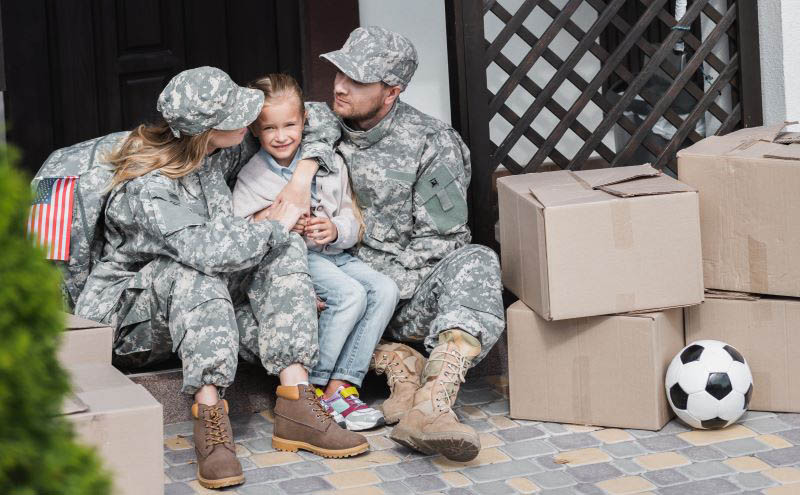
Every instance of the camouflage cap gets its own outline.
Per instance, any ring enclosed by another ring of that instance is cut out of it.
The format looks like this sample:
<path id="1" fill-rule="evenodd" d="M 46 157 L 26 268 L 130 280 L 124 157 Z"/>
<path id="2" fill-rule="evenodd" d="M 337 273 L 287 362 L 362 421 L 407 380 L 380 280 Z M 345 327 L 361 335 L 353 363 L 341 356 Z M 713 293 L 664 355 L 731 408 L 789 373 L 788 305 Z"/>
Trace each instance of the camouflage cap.
<path id="1" fill-rule="evenodd" d="M 339 50 L 320 55 L 332 63 L 347 76 L 356 81 L 363 83 L 370 83 L 382 81 L 391 86 L 407 86 L 411 79 L 418 65 L 418 58 L 416 50 L 411 42 L 406 37 L 377 26 L 355 28 L 348 38 L 343 47 Z"/>
<path id="2" fill-rule="evenodd" d="M 177 138 L 183 135 L 196 135 L 209 129 L 226 130 L 240 129 L 252 123 L 258 116 L 263 106 L 264 96 L 262 91 L 239 86 L 223 71 L 217 68 L 205 66 L 183 71 L 171 79 L 158 98 L 157 107 Z"/>

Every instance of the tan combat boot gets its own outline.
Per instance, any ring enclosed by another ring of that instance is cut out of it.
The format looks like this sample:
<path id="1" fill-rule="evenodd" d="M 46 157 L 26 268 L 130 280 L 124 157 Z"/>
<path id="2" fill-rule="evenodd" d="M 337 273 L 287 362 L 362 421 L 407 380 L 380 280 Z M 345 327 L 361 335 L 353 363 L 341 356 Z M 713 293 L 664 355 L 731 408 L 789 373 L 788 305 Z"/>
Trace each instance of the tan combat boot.
<path id="1" fill-rule="evenodd" d="M 341 428 L 324 408 L 315 393 L 315 388 L 310 385 L 299 385 L 295 386 L 277 386 L 277 402 L 274 410 L 275 418 L 272 445 L 277 450 L 295 452 L 302 449 L 327 458 L 337 458 L 353 456 L 368 450 L 369 445 L 365 437 L 360 434 Z"/>
<path id="2" fill-rule="evenodd" d="M 474 459 L 480 451 L 480 439 L 474 429 L 461 423 L 451 408 L 455 401 L 461 383 L 472 359 L 480 353 L 480 342 L 470 335 L 460 330 L 448 330 L 439 335 L 439 345 L 433 349 L 425 367 L 422 379 L 423 385 L 414 395 L 414 406 L 392 431 L 390 438 L 409 447 L 429 455 L 438 453 L 453 461 L 465 462 Z"/>
<path id="3" fill-rule="evenodd" d="M 213 489 L 240 484 L 245 480 L 240 463 L 236 456 L 232 430 L 228 415 L 228 403 L 224 400 L 219 400 L 216 405 L 212 406 L 197 403 L 193 404 L 191 411 L 194 422 L 193 430 L 198 469 L 197 474 L 198 482 L 205 488 Z"/>
<path id="4" fill-rule="evenodd" d="M 396 424 L 413 406 L 414 395 L 420 385 L 420 378 L 425 365 L 425 359 L 419 352 L 404 344 L 382 341 L 376 348 L 371 359 L 370 368 L 375 370 L 376 374 L 386 374 L 391 393 L 389 398 L 385 400 L 381 407 L 386 424 Z"/>

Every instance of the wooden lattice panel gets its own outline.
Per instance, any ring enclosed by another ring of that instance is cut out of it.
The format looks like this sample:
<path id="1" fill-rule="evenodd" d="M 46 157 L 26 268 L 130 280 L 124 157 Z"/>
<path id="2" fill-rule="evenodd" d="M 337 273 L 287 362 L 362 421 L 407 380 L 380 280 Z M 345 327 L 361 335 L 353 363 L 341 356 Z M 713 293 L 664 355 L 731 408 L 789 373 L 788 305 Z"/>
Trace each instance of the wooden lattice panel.
<path id="1" fill-rule="evenodd" d="M 483 61 L 486 68 L 495 63 L 507 76 L 498 89 L 488 92 L 488 119 L 503 118 L 508 132 L 489 143 L 488 169 L 491 173 L 501 164 L 514 173 L 537 171 L 548 161 L 563 169 L 580 169 L 595 155 L 611 166 L 631 164 L 633 154 L 641 146 L 655 156 L 654 167 L 663 168 L 672 163 L 679 148 L 704 137 L 696 129 L 708 112 L 719 124 L 715 134 L 724 134 L 742 125 L 740 65 L 736 24 L 740 9 L 736 1 L 728 1 L 726 10 L 720 12 L 707 0 L 690 1 L 685 15 L 677 22 L 671 12 L 672 0 L 524 0 L 512 14 L 505 0 L 484 0 L 483 15 L 493 15 L 504 24 L 493 40 L 485 40 Z M 604 142 L 616 123 L 631 137 L 616 152 Z M 547 82 L 539 85 L 530 76 L 531 68 L 543 59 L 555 71 Z M 667 144 L 651 138 L 653 129 L 662 118 L 677 130 Z M 526 43 L 527 53 L 514 64 L 503 51 L 513 37 Z M 512 149 L 523 137 L 535 147 L 527 161 L 520 163 L 512 157 Z M 645 101 L 651 109 L 639 124 L 626 112 L 635 98 Z M 531 102 L 520 115 L 509 103 L 510 95 L 521 88 L 530 96 Z M 556 37 L 565 33 L 576 42 L 566 57 L 560 57 L 552 47 Z M 679 115 L 671 106 L 682 91 L 696 101 L 688 114 Z M 573 18 L 577 10 L 588 5 L 598 14 L 590 26 L 581 27 Z M 524 23 L 531 15 L 548 16 L 548 27 L 538 37 Z M 669 81 L 666 91 L 657 96 L 643 89 L 657 73 Z M 590 78 L 575 69 L 588 54 L 599 62 L 598 70 Z M 546 109 L 557 121 L 549 132 L 537 131 L 534 124 Z M 578 95 L 569 105 L 555 97 L 565 83 L 577 89 Z M 676 43 L 682 40 L 687 50 L 683 68 L 674 64 L 671 55 Z M 580 117 L 590 103 L 602 112 L 599 122 L 587 123 Z M 608 97 L 608 88 L 612 79 L 624 81 L 625 88 L 612 103 Z M 567 153 L 556 148 L 568 133 L 573 144 L 577 138 L 581 145 Z M 726 62 L 714 53 L 714 48 L 727 37 L 728 55 Z M 622 13 L 633 4 L 641 14 L 633 21 Z M 641 67 L 635 72 L 629 66 L 633 51 L 641 60 Z M 723 91 L 730 95 L 729 105 L 721 105 L 718 100 Z M 655 29 L 666 34 L 655 41 L 648 34 Z M 614 33 L 616 43 L 602 42 Z M 705 80 L 697 75 L 704 72 L 714 74 Z M 701 15 L 704 19 L 704 36 L 700 35 Z"/>

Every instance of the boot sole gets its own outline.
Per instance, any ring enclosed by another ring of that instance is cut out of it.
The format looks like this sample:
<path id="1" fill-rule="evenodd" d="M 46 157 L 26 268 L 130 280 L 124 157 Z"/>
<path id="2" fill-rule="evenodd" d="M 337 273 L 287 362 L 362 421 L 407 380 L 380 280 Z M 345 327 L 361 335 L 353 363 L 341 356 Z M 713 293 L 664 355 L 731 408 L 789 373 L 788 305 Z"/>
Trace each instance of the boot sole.
<path id="1" fill-rule="evenodd" d="M 205 488 L 210 489 L 216 489 L 231 486 L 238 485 L 244 483 L 245 479 L 244 474 L 236 476 L 231 477 L 212 480 L 208 480 L 203 478 L 200 474 L 198 469 L 197 475 L 197 479 L 199 484 Z"/>
<path id="2" fill-rule="evenodd" d="M 440 436 L 432 435 L 427 435 L 421 439 L 416 438 L 412 439 L 417 443 L 422 444 L 435 453 L 439 453 L 451 461 L 462 462 L 467 462 L 476 458 L 481 450 L 480 439 L 469 436 L 455 436 L 450 434 Z"/>
<path id="3" fill-rule="evenodd" d="M 365 443 L 348 449 L 326 449 L 314 446 L 305 442 L 289 440 L 273 436 L 272 441 L 273 448 L 283 451 L 296 452 L 301 449 L 305 450 L 326 458 L 341 458 L 354 456 L 363 453 L 369 449 L 369 444 Z"/>
<path id="4" fill-rule="evenodd" d="M 391 439 L 410 449 L 422 452 L 427 455 L 434 455 L 436 452 L 425 446 L 416 442 L 413 437 L 410 430 L 399 425 L 394 427 L 390 435 Z"/>

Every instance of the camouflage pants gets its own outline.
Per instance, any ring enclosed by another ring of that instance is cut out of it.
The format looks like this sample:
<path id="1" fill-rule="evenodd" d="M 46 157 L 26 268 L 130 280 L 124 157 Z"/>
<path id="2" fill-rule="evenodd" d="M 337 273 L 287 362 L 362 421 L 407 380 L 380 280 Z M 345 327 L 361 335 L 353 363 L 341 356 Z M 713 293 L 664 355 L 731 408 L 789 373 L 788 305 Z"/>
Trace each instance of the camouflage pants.
<path id="1" fill-rule="evenodd" d="M 483 359 L 499 338 L 505 327 L 505 323 L 499 262 L 497 256 L 491 249 L 478 245 L 467 245 L 449 254 L 439 262 L 419 285 L 410 299 L 401 301 L 385 335 L 392 340 L 416 342 L 422 341 L 429 352 L 439 343 L 439 334 L 449 329 L 460 329 L 477 338 L 481 343 L 481 354 L 471 362 L 473 366 Z"/>
<path id="2" fill-rule="evenodd" d="M 262 364 L 268 373 L 277 374 L 290 364 L 299 363 L 311 370 L 318 360 L 317 316 L 313 288 L 308 274 L 305 243 L 295 234 L 286 247 L 271 251 L 257 266 L 250 269 L 218 276 L 210 276 L 167 258 L 159 258 L 151 262 L 152 284 L 142 290 L 126 290 L 122 296 L 120 309 L 125 316 L 115 343 L 115 364 L 141 366 L 162 360 L 176 351 L 183 362 L 183 393 L 193 394 L 201 385 L 212 384 L 222 388 L 232 384 L 236 371 L 238 354 L 250 361 Z M 132 320 L 139 323 L 123 326 Z"/>

